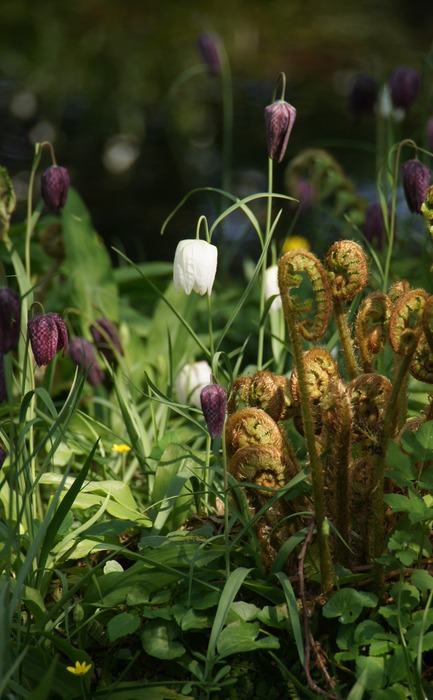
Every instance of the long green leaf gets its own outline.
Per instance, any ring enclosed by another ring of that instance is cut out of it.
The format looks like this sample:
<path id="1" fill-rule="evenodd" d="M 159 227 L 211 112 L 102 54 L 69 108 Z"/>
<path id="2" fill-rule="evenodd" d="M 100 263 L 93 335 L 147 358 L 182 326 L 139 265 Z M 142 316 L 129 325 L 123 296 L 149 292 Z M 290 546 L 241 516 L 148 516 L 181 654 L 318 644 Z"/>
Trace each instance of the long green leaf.
<path id="1" fill-rule="evenodd" d="M 207 658 L 212 664 L 215 656 L 217 642 L 226 620 L 231 606 L 244 580 L 251 570 L 243 567 L 239 567 L 232 572 L 229 576 L 222 591 L 220 600 L 217 609 L 209 640 Z"/>
<path id="2" fill-rule="evenodd" d="M 304 665 L 305 656 L 304 653 L 304 648 L 301 625 L 297 603 L 293 588 L 288 578 L 284 572 L 277 572 L 276 575 L 282 586 L 286 600 L 293 631 L 298 654 L 302 665 Z"/>

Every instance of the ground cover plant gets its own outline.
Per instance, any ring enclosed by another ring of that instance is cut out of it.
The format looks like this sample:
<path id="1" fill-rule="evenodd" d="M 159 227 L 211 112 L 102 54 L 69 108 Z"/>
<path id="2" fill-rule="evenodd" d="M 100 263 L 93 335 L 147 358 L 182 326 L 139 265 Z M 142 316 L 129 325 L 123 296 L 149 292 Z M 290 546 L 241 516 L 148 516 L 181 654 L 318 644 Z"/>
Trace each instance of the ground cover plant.
<path id="1" fill-rule="evenodd" d="M 268 146 L 268 190 L 240 198 L 231 193 L 231 72 L 221 41 L 209 34 L 200 40 L 204 68 L 223 86 L 223 183 L 185 196 L 207 196 L 215 211 L 212 217 L 199 216 L 196 230 L 179 243 L 173 264 L 135 263 L 115 249 L 116 265 L 95 230 L 85 204 L 48 143 L 36 144 L 24 223 L 14 220 L 15 196 L 8 172 L 1 170 L 0 408 L 1 470 L 0 696 L 7 698 L 111 698 L 115 699 L 228 698 L 428 698 L 432 696 L 433 594 L 431 525 L 433 520 L 433 290 L 431 285 L 433 196 L 428 165 L 432 152 L 405 134 L 394 140 L 395 119 L 416 100 L 420 75 L 406 67 L 385 85 L 393 100 L 386 112 L 383 93 L 371 100 L 372 82 L 356 83 L 351 94 L 351 110 L 375 106 L 379 124 L 377 202 L 367 207 L 331 153 L 313 148 L 282 164 L 296 129 L 296 109 L 285 100 L 285 76 L 280 74 L 264 115 Z M 256 260 L 244 252 L 241 270 L 232 268 L 235 244 L 226 237 L 232 216 L 242 217 L 241 237 L 256 236 L 260 249 Z M 274 168 L 285 167 L 285 192 L 273 191 Z M 314 224 L 313 247 L 296 230 Z M 163 235 L 178 210 L 167 214 Z"/>

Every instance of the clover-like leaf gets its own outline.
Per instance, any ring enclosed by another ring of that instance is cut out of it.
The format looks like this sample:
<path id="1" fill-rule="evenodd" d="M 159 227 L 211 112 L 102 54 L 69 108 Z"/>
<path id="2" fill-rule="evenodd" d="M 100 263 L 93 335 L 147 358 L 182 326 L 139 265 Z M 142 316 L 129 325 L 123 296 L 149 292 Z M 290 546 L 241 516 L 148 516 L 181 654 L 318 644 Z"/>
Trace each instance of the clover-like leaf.
<path id="1" fill-rule="evenodd" d="M 163 660 L 168 660 L 178 658 L 185 653 L 185 649 L 183 645 L 175 639 L 179 636 L 179 627 L 173 622 L 156 619 L 147 622 L 141 635 L 141 640 L 144 651 L 151 656 Z"/>
<path id="2" fill-rule="evenodd" d="M 344 588 L 334 594 L 324 606 L 322 610 L 324 617 L 331 618 L 338 617 L 341 624 L 348 624 L 354 622 L 360 615 L 364 607 L 373 608 L 378 604 L 378 598 L 373 594 L 359 591 L 349 588 Z"/>

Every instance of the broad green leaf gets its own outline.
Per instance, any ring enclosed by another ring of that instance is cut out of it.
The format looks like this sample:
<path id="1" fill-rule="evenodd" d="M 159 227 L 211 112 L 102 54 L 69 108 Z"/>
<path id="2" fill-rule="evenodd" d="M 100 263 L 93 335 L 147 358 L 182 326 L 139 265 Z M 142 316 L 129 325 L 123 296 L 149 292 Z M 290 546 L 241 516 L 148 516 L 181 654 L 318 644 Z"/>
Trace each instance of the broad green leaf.
<path id="1" fill-rule="evenodd" d="M 141 640 L 144 651 L 151 656 L 163 660 L 168 660 L 178 658 L 185 653 L 185 648 L 180 642 L 176 641 L 179 634 L 179 627 L 172 621 L 163 622 L 159 620 L 150 620 L 145 625 L 141 635 Z"/>
<path id="2" fill-rule="evenodd" d="M 140 616 L 134 611 L 130 612 L 123 612 L 110 619 L 107 625 L 107 633 L 111 642 L 113 642 L 120 638 L 133 634 L 138 628 L 140 624 Z"/>
<path id="3" fill-rule="evenodd" d="M 412 572 L 410 579 L 413 585 L 423 593 L 429 590 L 433 590 L 433 576 L 424 569 L 417 569 Z"/>
<path id="4" fill-rule="evenodd" d="M 384 669 L 384 659 L 380 657 L 372 657 L 358 656 L 356 660 L 356 664 L 357 672 L 361 675 L 364 671 L 368 672 L 364 680 L 364 687 L 368 690 L 372 690 L 383 687 L 385 683 L 386 677 Z"/>
<path id="5" fill-rule="evenodd" d="M 178 621 L 183 632 L 192 629 L 202 629 L 211 628 L 213 623 L 214 616 L 210 614 L 200 613 L 194 610 L 190 609 L 182 616 L 181 620 Z"/>
<path id="6" fill-rule="evenodd" d="M 384 628 L 379 624 L 374 621 L 370 620 L 365 620 L 356 626 L 354 637 L 354 642 L 359 645 L 367 645 L 371 643 L 375 635 L 379 633 L 384 633 Z"/>
<path id="7" fill-rule="evenodd" d="M 420 598 L 420 593 L 416 587 L 405 582 L 398 581 L 391 587 L 390 594 L 399 610 L 412 611 L 418 606 Z"/>
<path id="8" fill-rule="evenodd" d="M 208 658 L 213 659 L 216 649 L 217 642 L 232 604 L 245 578 L 247 577 L 251 570 L 243 567 L 240 567 L 231 572 L 223 588 L 214 621 L 209 640 L 208 649 Z"/>
<path id="9" fill-rule="evenodd" d="M 227 623 L 233 622 L 239 619 L 246 622 L 251 621 L 257 618 L 260 610 L 256 605 L 242 601 L 237 601 L 232 604 L 231 608 L 227 617 Z"/>
<path id="10" fill-rule="evenodd" d="M 373 594 L 362 592 L 354 589 L 346 588 L 335 593 L 324 606 L 322 610 L 324 617 L 331 618 L 338 617 L 341 624 L 348 624 L 355 621 L 361 613 L 364 607 L 373 608 L 377 605 L 378 597 Z"/>
<path id="11" fill-rule="evenodd" d="M 278 639 L 272 635 L 261 638 L 257 640 L 260 628 L 260 622 L 249 623 L 239 620 L 226 626 L 220 633 L 217 644 L 217 650 L 220 657 L 262 649 L 278 649 L 280 645 Z"/>

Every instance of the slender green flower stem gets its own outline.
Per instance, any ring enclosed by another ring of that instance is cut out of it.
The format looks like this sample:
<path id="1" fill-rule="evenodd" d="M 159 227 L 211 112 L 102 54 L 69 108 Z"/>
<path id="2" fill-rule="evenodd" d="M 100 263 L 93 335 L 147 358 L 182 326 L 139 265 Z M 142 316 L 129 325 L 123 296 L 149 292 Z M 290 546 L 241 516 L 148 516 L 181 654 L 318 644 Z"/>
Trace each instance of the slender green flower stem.
<path id="1" fill-rule="evenodd" d="M 340 301 L 334 299 L 333 303 L 334 309 L 334 315 L 337 326 L 342 347 L 347 371 L 350 379 L 353 379 L 359 375 L 360 371 L 355 355 L 347 320 L 347 315 Z"/>
<path id="2" fill-rule="evenodd" d="M 390 397 L 384 419 L 383 434 L 381 442 L 381 451 L 377 458 L 375 465 L 372 500 L 372 517 L 373 521 L 372 536 L 372 558 L 375 560 L 382 555 L 384 546 L 384 498 L 385 461 L 388 443 L 393 434 L 395 426 L 395 418 L 398 411 L 399 400 L 402 389 L 405 385 L 405 382 L 413 354 L 413 353 L 403 357 L 394 380 Z M 383 589 L 383 565 L 374 560 L 374 577 L 378 590 Z"/>
<path id="3" fill-rule="evenodd" d="M 222 447 L 223 469 L 223 480 L 224 502 L 224 534 L 225 556 L 225 569 L 226 579 L 228 579 L 230 574 L 230 557 L 229 524 L 229 496 L 228 473 L 227 456 L 225 434 L 223 427 Z"/>
<path id="4" fill-rule="evenodd" d="M 261 371 L 263 363 L 265 329 L 263 321 L 263 315 L 265 304 L 265 273 L 267 266 L 267 257 L 264 255 L 261 266 L 261 281 L 259 307 L 259 314 L 260 322 L 258 338 L 257 368 Z M 265 243 L 271 234 L 272 208 L 273 178 L 273 163 L 272 159 L 268 158 L 268 190 L 267 211 L 266 222 Z"/>
<path id="5" fill-rule="evenodd" d="M 322 465 L 319 458 L 316 446 L 313 421 L 311 414 L 301 340 L 290 297 L 287 302 L 286 319 L 292 346 L 293 355 L 298 375 L 300 402 L 306 443 L 309 457 L 312 480 L 313 495 L 319 552 L 319 559 L 322 591 L 326 594 L 332 590 L 333 584 L 333 571 L 326 530 L 327 519 L 325 514 L 324 493 L 324 483 Z"/>
<path id="6" fill-rule="evenodd" d="M 397 144 L 397 154 L 394 161 L 392 194 L 388 236 L 388 243 L 383 276 L 383 291 L 387 294 L 389 282 L 389 276 L 391 260 L 393 250 L 395 231 L 395 219 L 396 207 L 397 187 L 400 162 L 401 151 L 404 146 L 412 146 L 417 149 L 416 143 L 410 139 L 406 139 Z M 390 159 L 394 149 L 391 149 L 389 156 Z M 388 218 L 383 211 L 385 222 Z"/>

